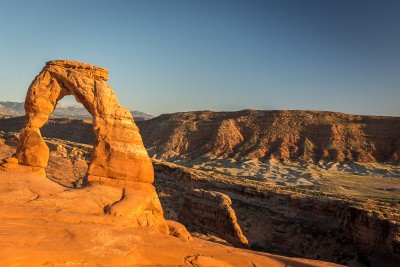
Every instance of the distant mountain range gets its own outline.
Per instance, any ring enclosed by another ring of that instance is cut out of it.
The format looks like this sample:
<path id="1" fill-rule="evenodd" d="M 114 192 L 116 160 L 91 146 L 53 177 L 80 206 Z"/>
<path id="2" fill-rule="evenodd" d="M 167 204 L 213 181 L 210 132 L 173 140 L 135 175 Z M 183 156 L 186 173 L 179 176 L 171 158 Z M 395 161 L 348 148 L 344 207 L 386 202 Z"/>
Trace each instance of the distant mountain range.
<path id="1" fill-rule="evenodd" d="M 74 105 L 58 104 L 56 108 L 52 114 L 52 116 L 57 117 L 63 118 L 86 119 L 91 119 L 92 117 L 85 108 L 81 105 Z M 0 116 L 4 117 L 8 117 L 23 116 L 25 113 L 24 106 L 24 102 L 0 101 Z M 136 121 L 141 121 L 150 119 L 155 117 L 139 111 L 130 111 L 130 112 Z"/>

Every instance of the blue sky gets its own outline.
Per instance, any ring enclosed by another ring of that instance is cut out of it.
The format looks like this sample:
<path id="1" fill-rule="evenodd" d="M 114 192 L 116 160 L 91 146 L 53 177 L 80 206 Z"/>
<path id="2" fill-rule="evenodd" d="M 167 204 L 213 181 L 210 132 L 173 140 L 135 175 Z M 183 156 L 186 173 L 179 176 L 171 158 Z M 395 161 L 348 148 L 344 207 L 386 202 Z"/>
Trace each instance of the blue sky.
<path id="1" fill-rule="evenodd" d="M 280 109 L 301 109 L 338 111 L 355 114 L 400 115 L 400 1 L 336 0 L 316 0 L 242 1 L 230 0 L 196 1 L 154 0 L 132 1 L 6 1 L 0 0 L 0 100 L 23 101 L 29 84 L 49 59 L 73 59 L 104 67 L 109 70 L 109 81 L 123 106 L 155 115 L 181 111 L 201 110 Z"/>

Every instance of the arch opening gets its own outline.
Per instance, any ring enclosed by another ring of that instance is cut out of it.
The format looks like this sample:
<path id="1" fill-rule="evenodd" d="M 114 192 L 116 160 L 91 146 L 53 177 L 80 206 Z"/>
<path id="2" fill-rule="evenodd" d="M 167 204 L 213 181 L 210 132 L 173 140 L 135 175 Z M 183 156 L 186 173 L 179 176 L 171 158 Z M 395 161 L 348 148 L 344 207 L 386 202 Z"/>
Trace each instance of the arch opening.
<path id="1" fill-rule="evenodd" d="M 82 104 L 78 103 L 72 95 L 67 95 L 58 101 L 54 110 L 51 114 L 49 119 L 40 130 L 41 130 L 42 137 L 49 148 L 49 158 L 47 167 L 45 169 L 47 178 L 66 187 L 73 188 L 79 188 L 85 185 L 87 180 L 87 174 L 93 148 L 93 144 L 95 137 L 92 128 L 92 122 L 93 118 L 91 114 L 84 108 Z"/>
<path id="2" fill-rule="evenodd" d="M 92 121 L 93 117 L 86 109 L 81 103 L 77 102 L 74 96 L 72 95 L 67 95 L 58 101 L 56 106 L 54 110 L 51 114 L 52 117 L 64 118 L 77 119 L 89 120 Z"/>
<path id="3" fill-rule="evenodd" d="M 112 179 L 146 183 L 152 183 L 154 179 L 152 164 L 143 145 L 142 139 L 129 111 L 118 104 L 118 100 L 113 90 L 107 83 L 108 71 L 102 68 L 83 63 L 72 61 L 57 60 L 48 62 L 29 87 L 25 102 L 25 109 L 26 113 L 25 126 L 20 133 L 20 137 L 17 147 L 17 158 L 21 164 L 42 168 L 47 167 L 49 156 L 49 149 L 41 136 L 41 129 L 48 120 L 60 100 L 69 95 L 74 96 L 77 102 L 82 104 L 93 117 L 93 131 L 95 135 L 95 139 L 88 169 L 88 180 Z"/>

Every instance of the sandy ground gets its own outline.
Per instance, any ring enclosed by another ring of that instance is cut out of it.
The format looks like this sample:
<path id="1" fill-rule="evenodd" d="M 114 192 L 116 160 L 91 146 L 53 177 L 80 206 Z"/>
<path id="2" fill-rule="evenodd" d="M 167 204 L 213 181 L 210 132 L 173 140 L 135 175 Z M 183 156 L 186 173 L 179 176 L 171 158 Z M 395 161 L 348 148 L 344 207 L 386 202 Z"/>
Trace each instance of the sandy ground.
<path id="1" fill-rule="evenodd" d="M 194 238 L 193 242 L 186 242 L 174 237 L 162 234 L 156 230 L 148 227 L 131 227 L 127 218 L 104 215 L 103 208 L 106 204 L 114 202 L 121 197 L 121 189 L 99 185 L 78 189 L 66 188 L 44 177 L 32 172 L 30 167 L 19 166 L 15 171 L 0 171 L 0 266 L 195 266 L 188 263 L 185 259 L 191 256 L 204 255 L 198 259 L 199 266 L 302 266 L 306 267 L 317 266 L 339 266 L 334 264 L 309 260 L 290 258 L 234 248 Z"/>
<path id="2" fill-rule="evenodd" d="M 345 163 L 323 162 L 314 163 L 306 162 L 281 162 L 272 159 L 264 161 L 253 159 L 242 162 L 235 161 L 234 159 L 222 159 L 210 157 L 205 157 L 189 163 L 185 162 L 174 162 L 182 165 L 207 172 L 211 175 L 223 175 L 231 177 L 235 177 L 244 181 L 247 179 L 260 182 L 266 186 L 293 187 L 306 189 L 349 196 L 357 196 L 379 200 L 400 201 L 400 166 L 380 163 L 358 163 L 352 162 Z"/>

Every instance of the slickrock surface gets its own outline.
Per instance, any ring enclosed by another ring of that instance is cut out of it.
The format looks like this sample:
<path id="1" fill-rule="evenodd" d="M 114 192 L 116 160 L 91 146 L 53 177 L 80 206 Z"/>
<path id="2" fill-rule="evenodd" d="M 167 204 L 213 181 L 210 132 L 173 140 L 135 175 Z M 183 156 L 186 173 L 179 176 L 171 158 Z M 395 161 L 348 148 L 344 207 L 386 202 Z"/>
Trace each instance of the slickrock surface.
<path id="1" fill-rule="evenodd" d="M 196 226 L 218 234 L 222 238 L 236 247 L 241 247 L 248 248 L 248 241 L 242 232 L 237 220 L 235 212 L 231 207 L 232 201 L 227 195 L 214 191 L 208 191 L 200 189 L 195 189 L 185 194 L 181 209 L 178 216 L 179 220 L 180 221 L 187 225 L 191 224 Z"/>
<path id="2" fill-rule="evenodd" d="M 102 185 L 97 184 L 79 189 L 72 189 L 57 184 L 42 176 L 32 172 L 33 167 L 18 165 L 18 169 L 11 171 L 0 171 L 0 266 L 137 266 L 231 266 L 240 267 L 269 266 L 273 267 L 296 266 L 302 267 L 323 266 L 339 266 L 334 264 L 309 260 L 289 258 L 270 254 L 238 249 L 204 241 L 196 238 L 191 243 L 172 236 L 163 234 L 151 227 L 135 227 L 130 220 L 125 217 L 117 217 L 105 215 L 103 210 L 107 203 L 117 201 L 120 197 L 121 191 L 114 186 Z"/>

